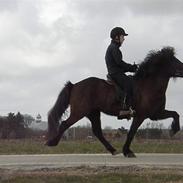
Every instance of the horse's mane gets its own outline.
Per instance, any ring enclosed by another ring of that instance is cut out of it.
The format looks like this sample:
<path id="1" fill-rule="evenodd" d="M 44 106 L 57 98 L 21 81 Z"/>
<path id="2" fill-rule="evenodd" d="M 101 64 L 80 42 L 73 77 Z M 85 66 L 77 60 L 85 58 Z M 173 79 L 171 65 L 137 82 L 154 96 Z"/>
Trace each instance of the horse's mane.
<path id="1" fill-rule="evenodd" d="M 139 79 L 156 76 L 158 73 L 162 72 L 166 72 L 166 69 L 167 67 L 170 63 L 175 54 L 174 48 L 172 47 L 165 47 L 158 51 L 153 51 L 155 50 L 150 51 L 144 60 L 140 65 L 139 68 L 135 74 L 135 79 Z"/>

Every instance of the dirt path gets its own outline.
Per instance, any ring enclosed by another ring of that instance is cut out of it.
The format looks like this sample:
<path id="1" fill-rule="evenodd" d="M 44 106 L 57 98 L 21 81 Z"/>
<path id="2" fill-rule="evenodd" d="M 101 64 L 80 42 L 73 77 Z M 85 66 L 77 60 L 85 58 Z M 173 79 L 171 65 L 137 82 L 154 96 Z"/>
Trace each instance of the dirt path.
<path id="1" fill-rule="evenodd" d="M 111 156 L 113 155 L 107 154 L 54 154 L 50 155 L 0 155 L 0 169 L 19 170 L 30 170 L 45 169 L 63 168 L 88 166 L 93 167 L 102 167 L 100 166 L 109 167 L 126 167 L 130 166 L 142 168 L 172 168 L 183 169 L 183 154 L 137 154 L 137 158 L 125 158 L 121 155 Z"/>

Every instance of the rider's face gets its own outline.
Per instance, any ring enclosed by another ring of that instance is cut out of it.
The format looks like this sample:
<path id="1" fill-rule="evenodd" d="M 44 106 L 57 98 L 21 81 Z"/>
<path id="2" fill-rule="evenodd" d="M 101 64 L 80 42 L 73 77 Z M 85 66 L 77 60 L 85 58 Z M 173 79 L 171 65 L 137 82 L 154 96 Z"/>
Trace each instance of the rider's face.
<path id="1" fill-rule="evenodd" d="M 123 43 L 125 39 L 124 36 L 125 35 L 120 35 L 119 40 L 121 44 Z"/>

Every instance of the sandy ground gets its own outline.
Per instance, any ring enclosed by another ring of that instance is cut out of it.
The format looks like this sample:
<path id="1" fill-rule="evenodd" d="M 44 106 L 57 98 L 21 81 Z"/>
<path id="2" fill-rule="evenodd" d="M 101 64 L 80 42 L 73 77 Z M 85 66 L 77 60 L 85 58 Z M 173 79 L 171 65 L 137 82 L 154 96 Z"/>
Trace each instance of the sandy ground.
<path id="1" fill-rule="evenodd" d="M 70 176 L 82 176 L 112 174 L 124 174 L 143 175 L 166 174 L 175 175 L 179 175 L 183 176 L 183 163 L 182 154 L 147 154 L 138 154 L 138 157 L 134 159 L 123 158 L 119 155 L 117 156 L 113 156 L 105 154 L 101 155 L 102 154 L 98 155 L 43 155 L 36 155 L 8 156 L 2 155 L 0 159 L 0 180 L 3 180 L 18 176 Z M 70 161 L 69 167 L 65 165 L 66 161 L 68 164 Z M 21 165 L 21 159 L 25 163 Z M 78 162 L 82 162 L 82 165 L 78 164 Z M 73 163 L 74 159 L 77 164 Z M 52 162 L 52 164 L 49 163 Z"/>

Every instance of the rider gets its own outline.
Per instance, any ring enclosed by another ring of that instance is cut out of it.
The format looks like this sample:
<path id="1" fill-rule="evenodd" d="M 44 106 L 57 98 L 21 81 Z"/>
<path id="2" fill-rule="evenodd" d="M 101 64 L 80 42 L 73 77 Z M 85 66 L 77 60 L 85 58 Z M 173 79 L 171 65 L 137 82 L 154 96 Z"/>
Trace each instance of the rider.
<path id="1" fill-rule="evenodd" d="M 112 29 L 110 33 L 111 42 L 107 49 L 105 57 L 106 64 L 107 66 L 108 74 L 120 87 L 125 93 L 125 102 L 126 106 L 123 106 L 123 108 L 119 113 L 118 119 L 122 119 L 124 115 L 124 109 L 128 115 L 129 113 L 128 118 L 133 115 L 135 111 L 131 108 L 132 102 L 133 93 L 132 86 L 132 79 L 124 73 L 129 72 L 135 72 L 137 69 L 137 65 L 135 64 L 132 65 L 127 63 L 123 61 L 122 54 L 122 53 L 119 49 L 125 39 L 124 37 L 128 35 L 129 34 L 126 34 L 123 28 L 119 27 L 116 27 Z"/>

